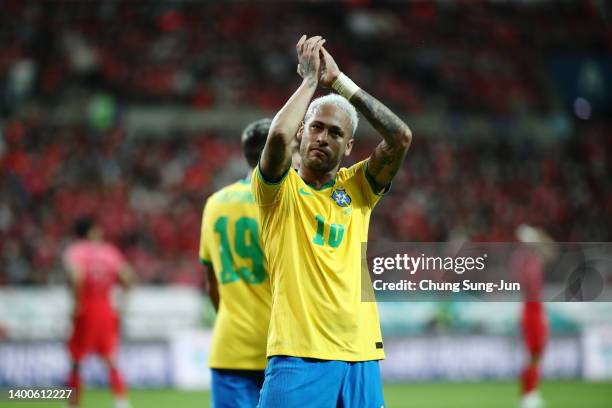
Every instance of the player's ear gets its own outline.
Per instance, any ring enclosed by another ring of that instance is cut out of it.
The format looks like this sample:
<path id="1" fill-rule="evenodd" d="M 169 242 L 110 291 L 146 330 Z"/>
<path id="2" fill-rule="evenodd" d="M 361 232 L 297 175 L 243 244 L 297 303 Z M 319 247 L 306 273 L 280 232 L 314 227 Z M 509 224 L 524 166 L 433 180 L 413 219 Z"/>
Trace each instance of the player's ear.
<path id="1" fill-rule="evenodd" d="M 297 140 L 301 143 L 302 136 L 303 134 L 304 126 L 304 122 L 302 121 L 296 135 Z"/>
<path id="2" fill-rule="evenodd" d="M 348 142 L 347 141 L 346 148 L 344 154 L 345 156 L 349 156 L 352 150 L 354 140 L 355 139 L 351 137 Z"/>

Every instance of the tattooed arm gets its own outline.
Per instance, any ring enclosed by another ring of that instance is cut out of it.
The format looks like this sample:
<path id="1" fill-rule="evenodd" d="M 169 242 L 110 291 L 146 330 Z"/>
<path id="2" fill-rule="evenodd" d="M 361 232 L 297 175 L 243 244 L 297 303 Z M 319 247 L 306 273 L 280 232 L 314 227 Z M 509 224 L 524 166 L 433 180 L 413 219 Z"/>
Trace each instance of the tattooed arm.
<path id="1" fill-rule="evenodd" d="M 368 171 L 376 182 L 378 186 L 387 186 L 391 181 L 398 171 L 411 144 L 412 134 L 408 126 L 383 104 L 375 98 L 364 91 L 360 89 L 351 97 L 350 101 L 357 109 L 383 137 L 383 141 L 378 144 L 368 161 Z"/>
<path id="2" fill-rule="evenodd" d="M 408 126 L 383 104 L 360 88 L 348 99 L 355 107 L 383 137 L 383 141 L 377 146 L 368 161 L 368 171 L 378 186 L 387 186 L 398 171 L 411 144 L 412 134 Z M 322 58 L 321 63 L 320 84 L 330 89 L 342 73 L 334 60 L 326 49 L 322 46 L 321 51 Z"/>
<path id="3" fill-rule="evenodd" d="M 275 116 L 271 124 L 267 140 L 260 159 L 260 170 L 268 181 L 276 181 L 287 171 L 291 163 L 292 151 L 292 142 L 297 132 L 312 98 L 317 88 L 318 82 L 318 74 L 320 63 L 320 49 L 325 42 L 322 37 L 316 36 L 308 38 L 304 35 L 300 39 L 296 46 L 301 74 L 303 78 L 303 82 L 281 109 Z"/>

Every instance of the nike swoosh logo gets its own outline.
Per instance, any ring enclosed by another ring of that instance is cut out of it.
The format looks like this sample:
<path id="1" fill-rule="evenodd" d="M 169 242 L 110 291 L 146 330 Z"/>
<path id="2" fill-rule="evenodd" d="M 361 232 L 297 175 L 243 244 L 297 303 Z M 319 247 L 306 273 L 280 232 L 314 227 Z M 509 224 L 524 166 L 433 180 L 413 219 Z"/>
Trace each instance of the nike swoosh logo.
<path id="1" fill-rule="evenodd" d="M 307 196 L 312 196 L 313 194 L 307 191 L 306 192 L 303 187 L 299 189 L 299 193 L 302 195 Z"/>

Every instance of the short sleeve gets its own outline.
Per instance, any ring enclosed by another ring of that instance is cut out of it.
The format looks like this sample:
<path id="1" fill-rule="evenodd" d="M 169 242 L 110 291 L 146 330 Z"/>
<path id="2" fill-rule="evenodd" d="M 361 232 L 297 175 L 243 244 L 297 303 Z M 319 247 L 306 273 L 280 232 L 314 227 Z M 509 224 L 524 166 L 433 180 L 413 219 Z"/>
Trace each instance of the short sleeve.
<path id="1" fill-rule="evenodd" d="M 359 187 L 363 194 L 365 200 L 370 208 L 373 208 L 379 200 L 390 188 L 390 184 L 386 186 L 379 186 L 368 171 L 368 159 L 366 159 L 357 163 L 345 170 L 345 176 L 347 180 L 352 179 Z"/>
<path id="2" fill-rule="evenodd" d="M 207 228 L 207 224 L 210 222 L 207 209 L 210 201 L 208 199 L 203 209 L 202 218 L 201 229 L 199 251 L 199 258 L 201 263 L 205 265 L 211 265 L 212 262 L 209 249 L 207 243 L 207 236 L 206 232 Z"/>
<path id="3" fill-rule="evenodd" d="M 290 169 L 290 167 L 285 173 L 279 181 L 274 182 L 266 180 L 260 169 L 260 163 L 258 163 L 257 167 L 251 179 L 251 187 L 253 195 L 258 206 L 269 206 L 277 204 L 280 202 L 283 193 L 286 188 L 287 180 Z"/>

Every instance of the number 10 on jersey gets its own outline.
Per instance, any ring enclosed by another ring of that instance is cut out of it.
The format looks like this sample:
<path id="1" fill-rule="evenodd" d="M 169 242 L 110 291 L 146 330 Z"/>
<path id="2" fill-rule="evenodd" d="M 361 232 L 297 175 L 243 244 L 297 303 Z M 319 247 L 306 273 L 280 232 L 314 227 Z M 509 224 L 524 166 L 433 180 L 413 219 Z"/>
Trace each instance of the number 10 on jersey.
<path id="1" fill-rule="evenodd" d="M 327 245 L 328 245 L 334 248 L 338 247 L 342 241 L 344 233 L 345 228 L 343 224 L 329 224 L 329 233 L 327 241 Z M 317 214 L 315 218 L 317 225 L 317 230 L 312 242 L 317 245 L 324 246 L 325 244 L 324 235 L 326 231 L 326 225 L 324 217 L 318 214 Z"/>

